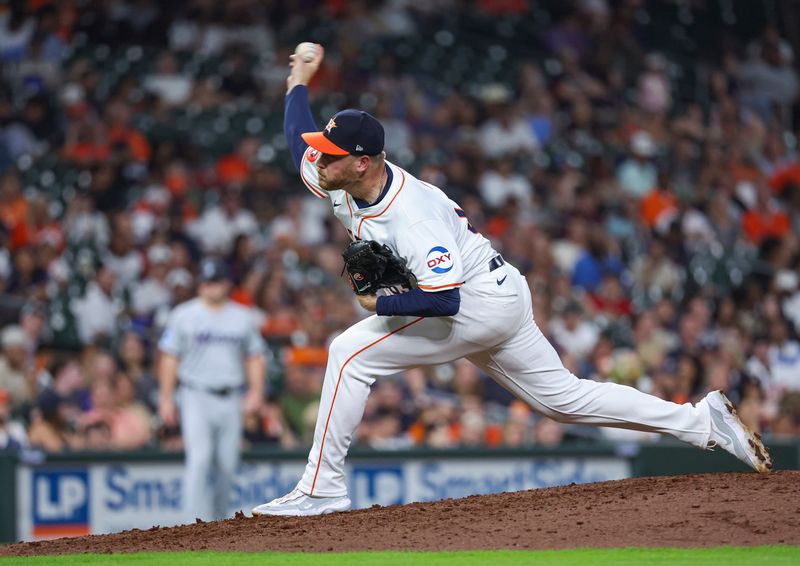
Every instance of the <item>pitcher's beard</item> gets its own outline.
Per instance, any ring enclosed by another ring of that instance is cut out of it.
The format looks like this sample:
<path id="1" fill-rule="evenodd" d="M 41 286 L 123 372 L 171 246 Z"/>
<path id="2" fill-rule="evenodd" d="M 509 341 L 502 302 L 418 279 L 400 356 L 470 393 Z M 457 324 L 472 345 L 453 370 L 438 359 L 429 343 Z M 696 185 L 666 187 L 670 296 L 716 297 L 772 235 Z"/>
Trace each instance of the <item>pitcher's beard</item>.
<path id="1" fill-rule="evenodd" d="M 326 191 L 341 190 L 348 190 L 359 178 L 358 174 L 354 172 L 345 170 L 338 172 L 335 179 L 332 178 L 326 174 L 318 173 L 317 183 L 320 188 Z"/>
<path id="2" fill-rule="evenodd" d="M 336 189 L 340 188 L 345 184 L 341 178 L 338 180 L 333 180 L 328 177 L 318 176 L 318 184 L 320 188 L 326 191 L 336 190 Z"/>

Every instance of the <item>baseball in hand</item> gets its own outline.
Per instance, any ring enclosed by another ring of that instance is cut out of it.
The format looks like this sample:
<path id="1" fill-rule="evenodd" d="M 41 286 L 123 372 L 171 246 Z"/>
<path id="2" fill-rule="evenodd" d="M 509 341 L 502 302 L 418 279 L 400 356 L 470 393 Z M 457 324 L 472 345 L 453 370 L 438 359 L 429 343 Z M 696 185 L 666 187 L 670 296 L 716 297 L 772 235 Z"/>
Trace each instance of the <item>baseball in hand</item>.
<path id="1" fill-rule="evenodd" d="M 316 57 L 318 53 L 318 48 L 317 44 L 309 42 L 303 42 L 298 44 L 295 50 L 295 54 L 300 55 L 303 61 L 308 62 L 313 61 Z"/>

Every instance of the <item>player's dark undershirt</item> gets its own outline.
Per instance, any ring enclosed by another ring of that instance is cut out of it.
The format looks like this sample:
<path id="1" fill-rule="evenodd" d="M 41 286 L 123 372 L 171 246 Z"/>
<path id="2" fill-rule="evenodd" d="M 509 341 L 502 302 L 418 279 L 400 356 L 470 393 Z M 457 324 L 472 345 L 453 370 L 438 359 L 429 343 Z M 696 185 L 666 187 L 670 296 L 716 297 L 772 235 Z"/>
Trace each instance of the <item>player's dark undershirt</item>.
<path id="1" fill-rule="evenodd" d="M 376 313 L 381 316 L 389 316 L 393 315 L 404 316 L 419 316 L 430 317 L 453 316 L 458 313 L 460 306 L 460 293 L 458 288 L 435 292 L 426 292 L 416 288 L 404 293 L 394 295 L 377 297 Z"/>
<path id="2" fill-rule="evenodd" d="M 318 128 L 313 118 L 308 100 L 308 88 L 303 85 L 297 85 L 287 95 L 285 99 L 284 132 L 296 169 L 300 172 L 302 158 L 308 146 L 301 136 L 302 133 L 318 131 Z"/>
<path id="3" fill-rule="evenodd" d="M 409 316 L 454 316 L 460 308 L 460 294 L 458 288 L 435 292 L 427 292 L 417 289 L 397 295 L 377 297 L 377 315 L 386 316 L 400 315 Z M 308 100 L 308 88 L 304 85 L 296 85 L 287 95 L 285 101 L 284 132 L 296 169 L 300 170 L 303 156 L 308 146 L 301 136 L 302 133 L 319 131 L 313 118 Z M 370 204 L 360 199 L 353 199 L 360 208 L 379 203 L 384 197 L 392 183 L 392 170 L 387 166 L 387 181 L 379 197 L 375 203 Z"/>

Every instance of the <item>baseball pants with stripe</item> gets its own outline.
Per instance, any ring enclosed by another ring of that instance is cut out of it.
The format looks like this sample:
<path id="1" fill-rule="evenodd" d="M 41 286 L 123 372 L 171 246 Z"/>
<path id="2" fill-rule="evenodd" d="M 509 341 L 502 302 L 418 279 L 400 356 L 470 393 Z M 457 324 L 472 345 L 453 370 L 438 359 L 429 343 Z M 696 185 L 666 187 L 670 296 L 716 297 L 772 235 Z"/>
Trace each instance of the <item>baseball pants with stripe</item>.
<path id="1" fill-rule="evenodd" d="M 564 368 L 557 353 L 535 324 L 532 313 L 530 290 L 525 279 L 516 268 L 507 263 L 502 267 L 473 278 L 461 288 L 461 308 L 455 317 L 370 317 L 359 322 L 331 342 L 313 443 L 305 472 L 298 485 L 299 490 L 311 496 L 340 496 L 347 493 L 344 463 L 354 432 L 362 417 L 372 383 L 379 378 L 395 374 L 411 367 L 440 364 L 466 357 L 499 383 L 540 413 L 564 423 L 606 426 L 669 434 L 694 446 L 705 448 L 710 434 L 710 415 L 690 404 L 675 404 L 622 385 L 579 379 Z"/>

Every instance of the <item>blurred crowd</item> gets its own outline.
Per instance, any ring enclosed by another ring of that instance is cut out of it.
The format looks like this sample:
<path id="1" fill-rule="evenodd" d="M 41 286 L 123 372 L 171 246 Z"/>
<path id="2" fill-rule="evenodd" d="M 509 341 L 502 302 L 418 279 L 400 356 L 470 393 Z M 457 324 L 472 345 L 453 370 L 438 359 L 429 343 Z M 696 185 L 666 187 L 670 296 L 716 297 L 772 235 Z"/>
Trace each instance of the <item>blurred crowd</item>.
<path id="1" fill-rule="evenodd" d="M 347 234 L 293 172 L 281 128 L 288 55 L 299 40 L 323 42 L 327 57 L 311 88 L 318 124 L 342 106 L 370 110 L 386 126 L 388 159 L 441 188 L 462 205 L 472 225 L 526 275 L 533 292 L 535 319 L 579 378 L 621 382 L 677 403 L 695 402 L 711 389 L 723 389 L 734 399 L 746 424 L 775 438 L 800 437 L 800 221 L 796 49 L 754 2 L 728 2 L 721 14 L 713 2 L 575 0 L 568 2 L 434 0 L 423 5 L 405 0 L 269 2 L 251 0 L 164 2 L 153 0 L 8 1 L 0 10 L 0 336 L 0 448 L 39 448 L 50 451 L 181 447 L 180 431 L 161 426 L 155 415 L 157 341 L 171 307 L 193 297 L 198 261 L 206 255 L 225 258 L 234 277 L 233 299 L 250 307 L 269 349 L 268 388 L 262 411 L 245 422 L 247 443 L 291 448 L 310 445 L 329 340 L 368 313 L 361 311 L 340 271 Z M 408 371 L 375 384 L 356 443 L 376 448 L 558 445 L 569 440 L 655 440 L 646 434 L 565 426 L 537 416 L 466 361 Z"/>

